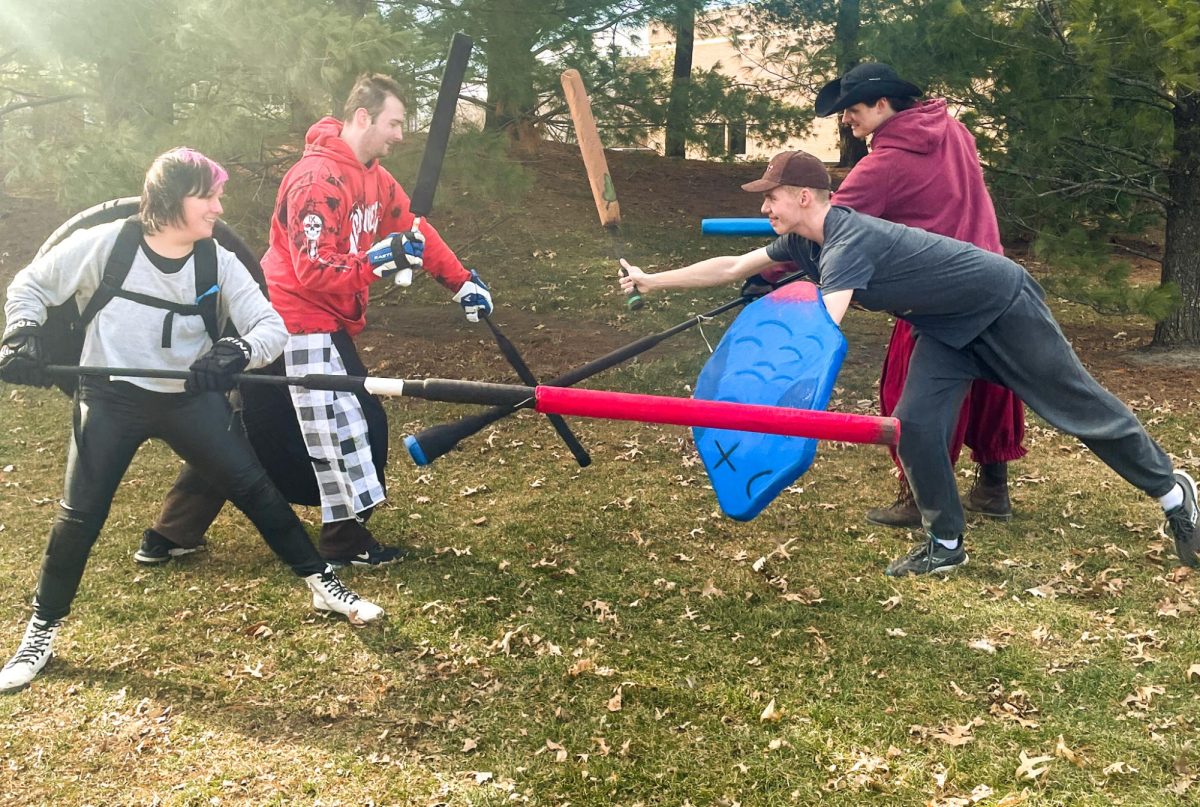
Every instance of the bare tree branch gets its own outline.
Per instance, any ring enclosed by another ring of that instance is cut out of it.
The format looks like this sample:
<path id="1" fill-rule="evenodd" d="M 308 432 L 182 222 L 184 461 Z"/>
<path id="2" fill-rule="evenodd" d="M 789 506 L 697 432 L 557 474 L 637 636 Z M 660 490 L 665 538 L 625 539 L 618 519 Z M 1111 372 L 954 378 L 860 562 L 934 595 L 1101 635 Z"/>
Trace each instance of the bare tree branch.
<path id="1" fill-rule="evenodd" d="M 1144 155 L 1106 143 L 1097 143 L 1076 137 L 1065 137 L 1065 141 L 1102 152 L 1121 155 L 1159 172 L 1165 172 L 1169 171 L 1169 166 L 1154 161 Z"/>
<path id="2" fill-rule="evenodd" d="M 28 99 L 23 101 L 13 101 L 1 107 L 0 108 L 0 117 L 22 109 L 39 107 L 64 102 L 85 96 L 81 93 L 71 94 L 32 99 Z"/>
<path id="3" fill-rule="evenodd" d="M 1177 99 L 1172 95 L 1159 87 L 1149 82 L 1143 80 L 1120 77 L 1110 74 L 1107 77 L 1114 82 L 1128 86 L 1140 88 L 1162 99 L 1173 109 L 1178 103 Z"/>
<path id="4" fill-rule="evenodd" d="M 1115 241 L 1110 243 L 1115 248 L 1160 264 L 1164 263 L 1162 255 L 1155 255 L 1133 247 Z"/>
<path id="5" fill-rule="evenodd" d="M 1077 195 L 1090 190 L 1109 190 L 1153 201 L 1165 208 L 1173 205 L 1173 200 L 1169 197 L 1146 188 L 1126 186 L 1105 180 L 1093 180 L 1082 182 L 1076 182 L 1048 176 L 1034 174 L 1016 169 L 1002 168 L 993 166 L 991 170 L 1001 173 L 1034 181 L 1053 183 L 1060 187 L 1037 194 L 1039 196 L 1066 194 Z"/>

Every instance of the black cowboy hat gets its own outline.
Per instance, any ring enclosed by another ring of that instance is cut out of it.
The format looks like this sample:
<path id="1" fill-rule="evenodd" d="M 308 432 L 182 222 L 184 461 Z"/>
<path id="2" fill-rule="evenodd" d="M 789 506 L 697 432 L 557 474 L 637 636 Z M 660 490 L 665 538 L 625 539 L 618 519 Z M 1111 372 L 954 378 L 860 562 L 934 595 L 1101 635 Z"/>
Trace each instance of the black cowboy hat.
<path id="1" fill-rule="evenodd" d="M 919 97 L 923 91 L 917 86 L 901 79 L 889 64 L 867 62 L 854 67 L 843 76 L 828 83 L 820 91 L 816 99 L 815 108 L 817 115 L 823 117 L 845 109 L 855 104 L 884 97 Z"/>

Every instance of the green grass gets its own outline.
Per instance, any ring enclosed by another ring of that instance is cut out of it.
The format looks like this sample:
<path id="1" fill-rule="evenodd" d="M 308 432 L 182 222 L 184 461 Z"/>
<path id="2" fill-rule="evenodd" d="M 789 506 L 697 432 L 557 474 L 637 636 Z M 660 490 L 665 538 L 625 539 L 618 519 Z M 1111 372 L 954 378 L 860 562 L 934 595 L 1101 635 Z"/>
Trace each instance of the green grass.
<path id="1" fill-rule="evenodd" d="M 425 470 L 410 465 L 398 439 L 461 411 L 451 406 L 389 401 L 395 444 L 388 504 L 371 523 L 381 538 L 414 545 L 415 557 L 389 569 L 347 573 L 353 587 L 389 611 L 383 624 L 362 629 L 312 615 L 303 589 L 237 513 L 220 516 L 207 554 L 156 569 L 138 568 L 130 557 L 179 465 L 166 447 L 150 443 L 138 456 L 118 495 L 51 665 L 29 690 L 0 700 L 0 802 L 18 804 L 282 804 L 863 805 L 1142 805 L 1194 803 L 1200 685 L 1187 671 L 1199 661 L 1197 577 L 1175 569 L 1172 545 L 1157 532 L 1161 512 L 1070 440 L 1030 417 L 1030 456 L 1013 467 L 1016 519 L 971 525 L 971 564 L 946 580 L 889 581 L 881 569 L 909 546 L 905 535 L 870 527 L 860 514 L 892 497 L 891 459 L 876 447 L 823 445 L 813 469 L 750 524 L 722 518 L 684 428 L 577 420 L 572 423 L 595 462 L 581 471 L 537 415 L 511 417 Z M 473 248 L 505 304 L 612 326 L 635 338 L 730 299 L 729 288 L 658 298 L 638 316 L 625 312 L 589 235 L 565 232 L 530 215 Z M 69 422 L 69 403 L 58 393 L 0 385 L 0 645 L 7 654 L 22 631 L 61 480 Z M 694 330 L 665 350 L 594 380 L 590 386 L 684 395 L 708 352 Z M 837 393 L 838 409 L 869 411 L 888 323 L 857 312 L 846 323 L 852 348 Z M 1197 470 L 1198 405 L 1184 398 L 1138 408 L 1180 462 Z M 717 247 L 665 229 L 643 232 L 632 246 L 647 264 L 717 253 Z M 531 282 L 530 260 L 503 261 L 513 239 L 555 251 L 555 268 Z M 1034 780 L 1017 778 L 1022 755 L 1051 757 Z M 418 300 L 445 297 L 429 288 L 409 292 Z M 725 322 L 704 328 L 714 346 Z M 778 719 L 761 719 L 773 700 Z"/>

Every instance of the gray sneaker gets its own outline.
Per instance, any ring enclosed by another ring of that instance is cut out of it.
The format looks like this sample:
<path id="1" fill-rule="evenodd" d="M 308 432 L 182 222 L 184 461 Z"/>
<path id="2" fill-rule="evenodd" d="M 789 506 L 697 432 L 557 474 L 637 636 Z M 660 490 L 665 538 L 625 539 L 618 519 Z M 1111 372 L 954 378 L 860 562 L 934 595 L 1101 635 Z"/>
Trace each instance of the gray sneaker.
<path id="1" fill-rule="evenodd" d="M 1177 470 L 1172 475 L 1183 491 L 1183 501 L 1181 505 L 1166 512 L 1167 525 L 1174 537 L 1178 557 L 1183 565 L 1195 568 L 1200 562 L 1200 536 L 1197 532 L 1197 524 L 1200 519 L 1200 510 L 1197 503 L 1197 484 L 1187 472 Z"/>
<path id="2" fill-rule="evenodd" d="M 884 574 L 893 577 L 901 577 L 910 575 L 945 574 L 962 565 L 966 565 L 968 558 L 962 538 L 955 549 L 947 549 L 929 534 L 924 542 L 915 546 L 907 555 L 894 560 L 888 566 Z"/>

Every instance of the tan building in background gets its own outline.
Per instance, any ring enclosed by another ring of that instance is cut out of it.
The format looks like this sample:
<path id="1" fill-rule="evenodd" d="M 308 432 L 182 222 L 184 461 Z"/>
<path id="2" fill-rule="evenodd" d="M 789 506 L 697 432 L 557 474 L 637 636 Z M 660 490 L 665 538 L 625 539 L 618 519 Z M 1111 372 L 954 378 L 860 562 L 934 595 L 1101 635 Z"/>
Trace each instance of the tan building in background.
<path id="1" fill-rule="evenodd" d="M 693 73 L 716 68 L 721 73 L 744 83 L 768 85 L 778 82 L 778 78 L 733 44 L 730 32 L 734 28 L 745 29 L 743 13 L 739 6 L 712 11 L 697 19 L 693 51 Z M 827 162 L 836 163 L 839 158 L 837 120 L 833 117 L 816 119 L 808 135 L 790 137 L 781 144 L 765 144 L 748 135 L 745 121 L 728 121 L 709 123 L 706 128 L 706 140 L 720 152 L 739 160 L 764 161 L 783 149 L 803 149 Z M 675 33 L 663 23 L 652 23 L 648 34 L 649 58 L 666 66 L 670 70 L 674 59 Z M 769 53 L 776 41 L 782 41 L 787 32 L 772 31 L 741 37 L 741 47 L 748 53 L 764 49 L 761 44 L 753 41 L 755 37 L 778 37 L 764 43 Z M 811 107 L 814 99 L 793 90 L 781 95 L 781 99 L 798 106 Z M 650 143 L 661 154 L 664 148 L 665 131 L 651 132 Z M 687 152 L 689 158 L 705 159 L 709 156 L 701 146 L 689 142 Z"/>

